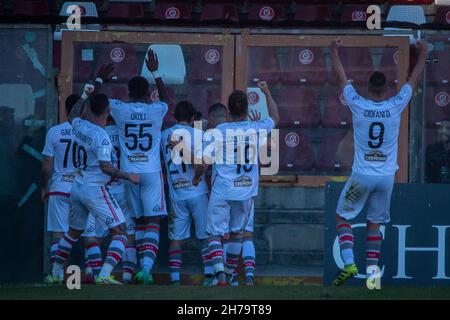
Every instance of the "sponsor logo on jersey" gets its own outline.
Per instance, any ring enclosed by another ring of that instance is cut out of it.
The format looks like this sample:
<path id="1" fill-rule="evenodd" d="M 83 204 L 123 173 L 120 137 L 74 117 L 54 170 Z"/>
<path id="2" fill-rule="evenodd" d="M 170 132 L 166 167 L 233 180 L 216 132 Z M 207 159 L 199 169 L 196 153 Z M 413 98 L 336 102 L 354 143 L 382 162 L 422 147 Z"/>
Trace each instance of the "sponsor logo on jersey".
<path id="1" fill-rule="evenodd" d="M 207 63 L 212 65 L 217 64 L 220 60 L 221 55 L 220 54 L 218 50 L 214 49 L 209 49 L 205 54 L 205 59 Z"/>
<path id="2" fill-rule="evenodd" d="M 124 50 L 122 48 L 116 47 L 118 48 L 113 48 L 110 53 L 110 57 L 112 61 L 118 63 L 122 62 L 125 58 L 126 55 Z"/>
<path id="3" fill-rule="evenodd" d="M 130 116 L 130 120 L 146 120 L 147 118 L 145 113 L 132 113 Z"/>
<path id="4" fill-rule="evenodd" d="M 154 212 L 160 212 L 161 210 L 160 206 L 156 205 L 152 210 Z"/>
<path id="5" fill-rule="evenodd" d="M 354 11 L 352 14 L 352 21 L 358 22 L 359 21 L 366 21 L 367 15 L 366 17 L 366 12 L 362 11 Z"/>
<path id="6" fill-rule="evenodd" d="M 141 153 L 137 153 L 137 154 L 130 155 L 128 156 L 128 160 L 131 162 L 148 162 L 148 157 L 145 155 Z"/>
<path id="7" fill-rule="evenodd" d="M 178 179 L 173 182 L 173 188 L 177 190 L 180 189 L 184 188 L 188 188 L 191 187 L 191 181 L 186 179 Z"/>
<path id="8" fill-rule="evenodd" d="M 259 95 L 255 92 L 249 92 L 248 95 L 248 101 L 250 105 L 254 105 L 258 103 L 259 101 Z"/>
<path id="9" fill-rule="evenodd" d="M 252 185 L 252 180 L 250 177 L 246 176 L 242 176 L 234 180 L 233 181 L 234 187 L 251 187 Z"/>
<path id="10" fill-rule="evenodd" d="M 302 50 L 299 54 L 299 59 L 300 63 L 304 65 L 308 65 L 312 63 L 314 60 L 314 55 L 312 51 L 305 49 L 306 50 Z"/>
<path id="11" fill-rule="evenodd" d="M 88 227 L 90 228 L 87 229 L 88 232 L 94 232 L 95 231 L 95 227 L 92 225 Z"/>
<path id="12" fill-rule="evenodd" d="M 136 228 L 136 226 L 132 223 L 128 225 L 127 228 L 128 231 L 134 231 Z"/>
<path id="13" fill-rule="evenodd" d="M 390 118 L 391 116 L 389 110 L 382 110 L 384 111 L 378 110 L 365 110 L 364 113 L 364 117 L 367 118 Z"/>
<path id="14" fill-rule="evenodd" d="M 259 17 L 260 15 L 261 20 L 267 21 L 271 21 L 274 17 L 275 15 L 275 13 L 272 7 L 266 6 L 264 7 L 262 7 L 259 12 Z"/>
<path id="15" fill-rule="evenodd" d="M 64 174 L 63 176 L 62 174 L 61 181 L 63 182 L 67 182 L 72 183 L 74 181 L 75 175 L 73 174 Z"/>
<path id="16" fill-rule="evenodd" d="M 299 145 L 300 141 L 300 137 L 297 133 L 293 132 L 289 132 L 285 137 L 285 142 L 288 147 L 293 148 L 297 147 Z"/>
<path id="17" fill-rule="evenodd" d="M 387 158 L 388 157 L 381 152 L 379 151 L 374 151 L 367 153 L 364 157 L 364 158 L 366 161 L 377 162 L 385 162 Z"/>
<path id="18" fill-rule="evenodd" d="M 436 104 L 440 107 L 447 107 L 450 103 L 450 95 L 446 92 L 440 92 L 436 94 L 435 99 Z"/>
<path id="19" fill-rule="evenodd" d="M 107 218 L 105 222 L 107 224 L 105 225 L 110 225 L 113 221 L 113 219 L 111 218 Z"/>
<path id="20" fill-rule="evenodd" d="M 109 141 L 106 139 L 105 138 L 102 142 L 102 145 L 105 146 L 109 145 Z"/>
<path id="21" fill-rule="evenodd" d="M 165 18 L 168 19 L 180 19 L 181 16 L 180 11 L 177 7 L 170 7 L 166 9 L 165 14 Z"/>

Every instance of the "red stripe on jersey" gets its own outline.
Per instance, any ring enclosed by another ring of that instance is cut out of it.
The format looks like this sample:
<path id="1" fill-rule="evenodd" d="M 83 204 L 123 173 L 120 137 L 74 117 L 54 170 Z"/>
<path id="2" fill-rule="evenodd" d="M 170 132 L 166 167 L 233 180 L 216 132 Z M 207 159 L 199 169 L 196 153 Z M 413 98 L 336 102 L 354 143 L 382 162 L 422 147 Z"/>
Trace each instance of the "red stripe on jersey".
<path id="1" fill-rule="evenodd" d="M 110 204 L 106 195 L 105 191 L 103 187 L 101 187 L 101 190 L 103 194 L 103 197 L 106 202 L 109 209 L 112 214 L 115 221 L 118 222 L 119 220 L 114 210 Z"/>

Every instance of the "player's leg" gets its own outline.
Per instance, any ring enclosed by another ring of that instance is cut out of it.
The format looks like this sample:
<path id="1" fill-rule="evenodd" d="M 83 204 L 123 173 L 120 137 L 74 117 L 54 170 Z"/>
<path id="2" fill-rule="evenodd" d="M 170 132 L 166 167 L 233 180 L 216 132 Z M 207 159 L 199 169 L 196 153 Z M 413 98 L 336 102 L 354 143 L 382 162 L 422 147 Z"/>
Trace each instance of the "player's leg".
<path id="1" fill-rule="evenodd" d="M 204 281 L 203 285 L 208 286 L 212 285 L 214 276 L 214 268 L 211 259 L 209 255 L 208 244 L 206 230 L 206 223 L 207 221 L 206 216 L 208 208 L 208 196 L 209 195 L 205 194 L 200 196 L 193 199 L 189 200 L 189 209 L 191 213 L 194 222 L 196 233 L 196 237 L 199 241 L 201 250 L 201 256 L 203 265 L 204 275 Z"/>
<path id="2" fill-rule="evenodd" d="M 141 175 L 140 188 L 140 198 L 143 209 L 143 217 L 139 219 L 139 223 L 143 226 L 143 237 L 140 251 L 142 252 L 142 269 L 137 275 L 137 280 L 145 284 L 149 284 L 153 283 L 153 279 L 151 275 L 151 272 L 159 250 L 160 224 L 163 217 L 167 216 L 167 211 L 165 202 L 164 187 L 162 172 L 154 172 Z"/>
<path id="3" fill-rule="evenodd" d="M 188 239 L 190 236 L 191 216 L 188 205 L 188 200 L 183 201 L 172 201 L 172 208 L 173 210 L 170 215 L 168 224 L 169 230 L 169 238 L 170 242 L 169 249 L 169 267 L 171 279 L 171 283 L 174 285 L 180 285 L 180 273 L 182 265 L 182 248 L 183 240 Z"/>
<path id="4" fill-rule="evenodd" d="M 254 273 L 256 261 L 256 253 L 254 244 L 253 240 L 254 222 L 254 201 L 252 207 L 249 219 L 247 225 L 244 230 L 243 239 L 242 251 L 242 255 L 245 272 L 245 284 L 248 286 L 254 286 Z"/>
<path id="5" fill-rule="evenodd" d="M 375 190 L 368 199 L 367 214 L 367 226 L 366 249 L 366 271 L 367 277 L 374 274 L 379 273 L 378 264 L 381 252 L 382 240 L 382 236 L 380 229 L 381 224 L 386 224 L 390 222 L 390 205 L 395 176 L 388 176 L 384 177 L 376 177 L 378 182 Z M 371 278 L 375 281 L 375 276 Z"/>
<path id="6" fill-rule="evenodd" d="M 53 264 L 56 254 L 58 248 L 58 244 L 64 233 L 68 231 L 70 204 L 70 197 L 66 196 L 56 195 L 50 195 L 48 201 L 47 224 L 47 230 L 50 234 L 51 239 L 50 241 L 49 250 L 50 266 Z"/>
<path id="7" fill-rule="evenodd" d="M 137 255 L 135 235 L 136 230 L 136 224 L 134 218 L 131 217 L 130 211 L 128 207 L 127 200 L 124 193 L 115 193 L 113 194 L 122 210 L 125 218 L 127 237 L 127 242 L 124 255 L 122 259 L 122 278 L 123 282 L 128 284 L 132 282 L 136 270 L 137 264 Z"/>
<path id="8" fill-rule="evenodd" d="M 339 241 L 341 256 L 344 263 L 344 267 L 339 274 L 333 283 L 336 286 L 341 285 L 351 278 L 357 275 L 358 271 L 354 259 L 354 253 L 353 249 L 354 241 L 354 237 L 350 220 L 354 219 L 362 210 L 370 194 L 373 187 L 373 184 L 370 177 L 357 174 L 352 174 L 345 186 L 341 194 L 338 202 L 336 220 L 337 224 L 336 229 Z"/>
<path id="9" fill-rule="evenodd" d="M 233 274 L 237 268 L 239 258 L 241 254 L 243 237 L 243 231 L 248 222 L 252 207 L 253 199 L 242 201 L 232 201 L 231 207 L 230 218 L 229 226 L 230 234 L 229 242 L 227 248 L 226 264 L 225 271 L 229 280 L 231 284 L 233 280 Z"/>
<path id="10" fill-rule="evenodd" d="M 93 215 L 89 214 L 88 221 L 85 232 L 81 236 L 84 245 L 85 251 L 85 283 L 95 283 L 95 277 L 97 277 L 102 267 L 102 255 L 96 230 L 96 221 Z"/>
<path id="11" fill-rule="evenodd" d="M 228 231 L 231 206 L 229 202 L 224 200 L 218 199 L 213 193 L 210 197 L 208 205 L 206 232 L 208 236 L 208 248 L 211 261 L 217 281 L 217 285 L 222 286 L 227 285 L 227 279 L 225 271 L 223 247 L 222 242 L 223 237 Z"/>
<path id="12" fill-rule="evenodd" d="M 111 242 L 108 248 L 106 256 L 101 270 L 98 277 L 96 279 L 96 283 L 105 284 L 120 284 L 119 282 L 114 280 L 111 274 L 114 268 L 120 261 L 124 253 L 127 240 L 125 221 L 122 211 L 115 198 L 109 191 L 107 187 L 102 186 L 92 190 L 91 194 L 87 196 L 88 200 L 87 206 L 95 218 L 98 223 L 105 225 L 108 229 L 111 236 Z"/>
<path id="13" fill-rule="evenodd" d="M 53 283 L 61 283 L 64 279 L 64 266 L 69 256 L 73 245 L 79 238 L 83 232 L 87 224 L 88 212 L 87 208 L 84 205 L 81 197 L 83 193 L 78 184 L 74 184 L 72 188 L 70 202 L 69 223 L 69 227 L 68 231 L 64 233 L 58 244 L 58 248 L 54 260 L 52 267 L 52 275 L 50 281 Z"/>

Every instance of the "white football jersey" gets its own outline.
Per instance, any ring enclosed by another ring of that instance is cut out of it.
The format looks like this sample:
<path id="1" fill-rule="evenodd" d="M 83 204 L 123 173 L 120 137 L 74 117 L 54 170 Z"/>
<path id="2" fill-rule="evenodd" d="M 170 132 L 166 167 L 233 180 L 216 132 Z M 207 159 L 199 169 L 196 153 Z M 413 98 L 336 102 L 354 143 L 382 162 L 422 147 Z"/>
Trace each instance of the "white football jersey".
<path id="1" fill-rule="evenodd" d="M 111 160 L 112 164 L 116 167 L 120 169 L 120 147 L 119 140 L 118 129 L 116 125 L 110 125 L 105 127 L 106 132 L 110 138 L 113 148 Z M 123 182 L 119 179 L 114 179 L 109 182 L 108 185 L 110 192 L 114 194 L 123 193 L 124 191 L 124 187 Z"/>
<path id="2" fill-rule="evenodd" d="M 70 194 L 72 185 L 75 175 L 75 168 L 74 163 L 75 159 L 73 155 L 72 127 L 69 122 L 65 122 L 49 129 L 46 137 L 44 149 L 42 153 L 45 156 L 53 158 L 53 173 L 51 178 L 51 182 L 49 190 L 50 193 L 54 192 Z"/>
<path id="3" fill-rule="evenodd" d="M 194 138 L 194 131 L 202 140 L 203 132 L 190 126 L 179 124 L 177 124 L 172 127 L 167 129 L 162 132 L 161 145 L 166 169 L 170 195 L 172 201 L 179 201 L 191 199 L 199 196 L 208 193 L 208 187 L 203 176 L 198 186 L 192 186 L 192 180 L 195 175 L 195 170 L 194 165 L 182 163 L 180 164 L 175 164 L 172 159 L 172 154 L 173 148 L 170 143 L 170 138 L 173 132 L 178 129 L 189 132 L 191 139 L 190 152 L 194 152 L 195 145 Z"/>
<path id="4" fill-rule="evenodd" d="M 149 104 L 145 103 L 126 103 L 118 100 L 110 99 L 111 114 L 117 125 L 119 133 L 119 138 L 121 154 L 121 168 L 126 172 L 141 173 L 151 173 L 161 171 L 160 147 L 161 131 L 163 120 L 168 110 L 167 104 L 163 102 L 157 102 Z"/>
<path id="5" fill-rule="evenodd" d="M 408 84 L 405 84 L 397 95 L 387 100 L 380 102 L 371 101 L 360 96 L 352 85 L 348 84 L 344 89 L 343 96 L 353 115 L 354 140 L 355 150 L 353 165 L 353 172 L 366 175 L 393 175 L 398 169 L 397 159 L 398 147 L 398 138 L 402 112 L 408 105 L 413 93 L 412 87 Z"/>
<path id="6" fill-rule="evenodd" d="M 75 156 L 76 160 L 76 176 L 75 181 L 85 186 L 103 186 L 109 183 L 112 178 L 102 172 L 99 161 L 106 161 L 111 162 L 112 157 L 113 147 L 109 137 L 105 130 L 99 126 L 85 120 L 77 118 L 72 121 Z"/>
<path id="7" fill-rule="evenodd" d="M 224 123 L 217 126 L 217 129 L 221 131 L 223 140 L 226 141 L 223 146 L 223 150 L 224 164 L 213 164 L 212 181 L 212 193 L 215 193 L 220 199 L 238 201 L 247 200 L 257 195 L 259 182 L 258 151 L 258 130 L 272 130 L 276 125 L 270 117 L 265 119 L 253 122 L 247 121 Z M 245 143 L 245 162 L 241 160 L 241 164 L 237 164 L 236 147 L 238 141 Z M 227 130 L 241 130 L 247 134 L 241 134 L 238 132 L 233 136 L 227 136 Z M 227 153 L 226 149 L 236 152 L 233 154 Z M 256 150 L 250 150 L 251 146 L 256 147 Z"/>

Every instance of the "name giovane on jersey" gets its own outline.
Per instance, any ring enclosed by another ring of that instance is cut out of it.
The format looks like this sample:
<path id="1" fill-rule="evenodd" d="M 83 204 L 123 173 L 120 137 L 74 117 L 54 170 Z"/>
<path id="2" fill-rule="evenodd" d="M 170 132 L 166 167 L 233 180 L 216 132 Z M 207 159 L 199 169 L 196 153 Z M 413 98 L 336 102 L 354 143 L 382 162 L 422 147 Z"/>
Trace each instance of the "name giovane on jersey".
<path id="1" fill-rule="evenodd" d="M 364 113 L 364 117 L 367 118 L 390 118 L 391 116 L 389 110 L 379 111 L 381 110 L 365 110 Z"/>

